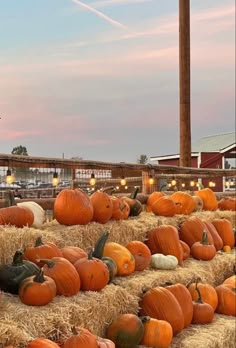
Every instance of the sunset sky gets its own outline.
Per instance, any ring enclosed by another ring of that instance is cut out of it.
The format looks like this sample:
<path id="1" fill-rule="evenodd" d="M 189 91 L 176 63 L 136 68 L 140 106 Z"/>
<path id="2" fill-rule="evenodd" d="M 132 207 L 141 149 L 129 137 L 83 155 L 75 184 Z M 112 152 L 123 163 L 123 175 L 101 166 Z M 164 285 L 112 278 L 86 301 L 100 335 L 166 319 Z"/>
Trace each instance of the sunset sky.
<path id="1" fill-rule="evenodd" d="M 0 0 L 0 153 L 11 153 L 13 147 L 20 145 L 25 146 L 30 156 L 59 157 L 71 158 L 77 156 L 89 160 L 120 162 L 137 162 L 137 158 L 142 154 L 153 156 L 179 153 L 179 71 L 178 0 L 172 0 L 27 0 Z M 205 136 L 235 131 L 235 0 L 191 0 L 191 130 L 193 141 Z"/>

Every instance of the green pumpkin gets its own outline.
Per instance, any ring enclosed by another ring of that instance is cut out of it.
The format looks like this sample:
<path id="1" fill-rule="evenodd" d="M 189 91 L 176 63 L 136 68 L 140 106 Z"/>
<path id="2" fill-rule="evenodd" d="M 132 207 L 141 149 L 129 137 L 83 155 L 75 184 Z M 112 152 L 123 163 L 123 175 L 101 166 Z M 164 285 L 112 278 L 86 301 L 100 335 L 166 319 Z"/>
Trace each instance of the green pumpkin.
<path id="1" fill-rule="evenodd" d="M 105 263 L 108 268 L 109 272 L 109 282 L 110 284 L 115 276 L 116 276 L 117 272 L 117 265 L 116 263 L 112 258 L 108 257 L 102 257 L 101 261 L 102 260 Z"/>
<path id="2" fill-rule="evenodd" d="M 128 203 L 130 207 L 130 211 L 129 216 L 138 216 L 143 210 L 143 206 L 141 202 L 137 199 L 136 199 L 139 189 L 138 187 L 131 193 L 130 197 L 125 196 L 125 197 L 122 198 Z"/>
<path id="3" fill-rule="evenodd" d="M 38 274 L 40 270 L 40 269 L 37 265 L 30 261 L 24 260 L 23 259 L 23 253 L 21 250 L 17 250 L 14 255 L 12 264 L 0 265 L 0 288 L 2 291 L 14 294 L 18 294 L 19 287 L 21 282 L 26 278 L 30 276 Z"/>

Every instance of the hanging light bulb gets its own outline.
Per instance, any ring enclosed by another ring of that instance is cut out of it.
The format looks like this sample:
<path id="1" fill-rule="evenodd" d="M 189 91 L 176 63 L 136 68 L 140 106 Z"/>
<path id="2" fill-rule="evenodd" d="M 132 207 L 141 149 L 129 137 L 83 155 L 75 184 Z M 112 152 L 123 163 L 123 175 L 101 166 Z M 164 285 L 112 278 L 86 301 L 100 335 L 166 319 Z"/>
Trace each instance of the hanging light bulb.
<path id="1" fill-rule="evenodd" d="M 57 186 L 59 184 L 59 180 L 58 173 L 55 171 L 53 175 L 52 181 L 52 185 L 54 186 Z"/>
<path id="2" fill-rule="evenodd" d="M 93 186 L 96 184 L 96 180 L 95 175 L 93 172 L 91 175 L 90 181 L 90 185 Z"/>
<path id="3" fill-rule="evenodd" d="M 154 179 L 152 175 L 149 175 L 149 184 L 152 185 L 154 184 Z"/>
<path id="4" fill-rule="evenodd" d="M 12 184 L 14 180 L 14 178 L 12 174 L 10 169 L 8 167 L 8 169 L 6 173 L 6 183 L 8 184 Z"/>
<path id="5" fill-rule="evenodd" d="M 209 181 L 208 186 L 211 187 L 215 187 L 215 182 L 211 181 Z"/>
<path id="6" fill-rule="evenodd" d="M 193 180 L 190 181 L 190 186 L 193 187 L 195 186 L 195 181 Z"/>
<path id="7" fill-rule="evenodd" d="M 177 183 L 175 178 L 172 178 L 171 183 L 172 186 L 175 186 L 176 184 Z"/>
<path id="8" fill-rule="evenodd" d="M 185 183 L 184 182 L 180 185 L 184 188 L 185 187 Z"/>
<path id="9" fill-rule="evenodd" d="M 122 176 L 120 182 L 121 186 L 125 186 L 126 184 L 126 180 L 124 176 Z"/>

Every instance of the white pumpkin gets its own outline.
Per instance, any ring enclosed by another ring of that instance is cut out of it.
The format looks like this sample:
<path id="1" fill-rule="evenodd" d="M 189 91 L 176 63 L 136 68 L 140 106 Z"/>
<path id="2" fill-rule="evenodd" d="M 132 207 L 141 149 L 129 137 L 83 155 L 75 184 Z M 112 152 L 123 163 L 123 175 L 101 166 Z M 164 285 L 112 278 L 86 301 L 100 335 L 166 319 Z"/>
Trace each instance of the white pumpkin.
<path id="1" fill-rule="evenodd" d="M 17 206 L 30 208 L 29 209 L 33 212 L 34 218 L 33 225 L 30 227 L 41 228 L 46 219 L 46 217 L 45 210 L 37 203 L 33 201 L 28 201 L 26 202 L 17 202 Z"/>
<path id="2" fill-rule="evenodd" d="M 203 200 L 199 197 L 195 195 L 192 196 L 192 197 L 194 200 L 196 204 L 194 211 L 202 211 L 203 209 Z"/>
<path id="3" fill-rule="evenodd" d="M 166 255 L 158 253 L 157 254 L 153 254 L 151 257 L 151 264 L 150 262 L 151 267 L 158 269 L 160 269 L 171 270 L 176 268 L 178 264 L 178 260 L 175 256 L 171 255 Z"/>

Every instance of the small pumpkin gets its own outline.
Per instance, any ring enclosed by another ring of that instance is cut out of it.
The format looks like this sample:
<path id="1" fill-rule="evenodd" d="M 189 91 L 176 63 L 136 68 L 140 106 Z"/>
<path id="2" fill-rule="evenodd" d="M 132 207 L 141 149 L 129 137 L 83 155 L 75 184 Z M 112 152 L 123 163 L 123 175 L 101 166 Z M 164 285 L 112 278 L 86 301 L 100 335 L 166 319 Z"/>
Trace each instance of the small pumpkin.
<path id="1" fill-rule="evenodd" d="M 99 291 L 105 287 L 108 284 L 109 280 L 109 272 L 108 268 L 104 262 L 100 259 L 92 257 L 92 250 L 88 255 L 88 257 L 80 259 L 79 260 L 75 262 L 74 266 L 78 273 L 80 278 L 81 284 L 81 290 L 88 291 Z"/>
<path id="2" fill-rule="evenodd" d="M 135 271 L 142 271 L 146 269 L 149 265 L 151 260 L 151 253 L 149 248 L 143 242 L 139 241 L 130 241 L 126 246 L 126 247 L 131 253 L 134 257 L 135 261 Z"/>
<path id="3" fill-rule="evenodd" d="M 43 306 L 51 302 L 56 295 L 57 291 L 55 281 L 51 278 L 43 275 L 42 268 L 37 275 L 28 277 L 23 280 L 20 285 L 19 290 L 19 297 L 22 303 L 27 305 L 38 306 Z"/>
<path id="4" fill-rule="evenodd" d="M 221 210 L 228 210 L 235 211 L 236 209 L 236 198 L 232 197 L 224 197 L 218 201 L 218 208 Z"/>
<path id="5" fill-rule="evenodd" d="M 191 252 L 192 257 L 196 259 L 201 260 L 207 261 L 211 260 L 215 257 L 216 253 L 216 249 L 214 245 L 209 243 L 208 240 L 207 232 L 203 232 L 202 239 L 200 242 L 196 242 L 192 245 L 190 250 Z"/>
<path id="6" fill-rule="evenodd" d="M 207 303 L 212 306 L 213 310 L 215 311 L 216 308 L 218 303 L 218 298 L 217 293 L 214 287 L 211 285 L 207 283 L 200 282 L 198 278 L 195 282 L 191 282 L 191 283 L 187 285 L 188 290 L 190 293 L 193 301 L 196 301 L 199 297 L 199 295 L 196 289 L 197 286 L 199 290 L 200 291 L 203 302 Z"/>
<path id="7" fill-rule="evenodd" d="M 167 348 L 170 346 L 173 336 L 173 331 L 171 326 L 167 321 L 161 320 L 160 320 L 146 316 L 145 317 L 141 317 L 144 327 L 144 333 L 141 341 L 140 344 L 149 347 L 154 347 Z"/>
<path id="8" fill-rule="evenodd" d="M 36 264 L 42 268 L 43 264 L 40 264 L 37 260 L 41 258 L 44 258 L 49 259 L 53 257 L 62 257 L 62 253 L 60 249 L 54 243 L 50 242 L 44 243 L 42 239 L 42 235 L 36 238 L 35 245 L 31 247 L 27 247 L 24 252 L 24 258 Z"/>
<path id="9" fill-rule="evenodd" d="M 226 315 L 235 316 L 236 316 L 236 290 L 235 285 L 227 284 L 226 283 L 220 285 L 215 288 L 218 296 L 218 304 L 216 310 L 217 313 Z"/>
<path id="10" fill-rule="evenodd" d="M 27 348 L 60 348 L 56 343 L 48 339 L 44 338 L 38 338 L 28 343 Z"/>
<path id="11" fill-rule="evenodd" d="M 178 266 L 178 258 L 172 255 L 164 255 L 160 253 L 156 253 L 151 256 L 151 267 L 158 269 L 168 270 L 172 270 L 177 268 L 176 267 Z"/>
<path id="12" fill-rule="evenodd" d="M 98 348 L 98 346 L 96 336 L 91 333 L 88 329 L 79 327 L 81 328 L 72 327 L 72 336 L 66 339 L 63 345 L 63 348 Z"/>
<path id="13" fill-rule="evenodd" d="M 148 196 L 146 204 L 146 211 L 148 212 L 152 212 L 152 206 L 156 200 L 160 198 L 161 197 L 167 195 L 164 192 L 160 191 L 155 191 L 153 192 Z"/>
<path id="14" fill-rule="evenodd" d="M 140 215 L 140 214 L 143 210 L 143 206 L 141 202 L 137 199 L 137 195 L 139 191 L 139 187 L 136 187 L 129 197 L 127 196 L 122 197 L 123 200 L 128 203 L 129 207 L 130 207 L 130 211 L 129 216 L 136 216 Z"/>
<path id="15" fill-rule="evenodd" d="M 143 324 L 141 320 L 137 315 L 129 313 L 124 314 L 120 314 L 117 318 L 113 320 L 107 328 L 106 333 L 106 337 L 111 340 L 115 343 L 116 348 L 132 348 L 137 346 L 140 342 L 143 336 L 144 332 L 144 328 Z"/>
<path id="16" fill-rule="evenodd" d="M 113 206 L 111 196 L 102 190 L 97 190 L 90 196 L 90 200 L 93 207 L 93 221 L 104 224 L 110 220 L 112 216 L 113 208 Z"/>
<path id="17" fill-rule="evenodd" d="M 60 224 L 67 225 L 85 225 L 91 221 L 93 217 L 93 207 L 88 195 L 80 189 L 64 189 L 56 196 L 54 204 L 54 215 L 56 219 Z"/>
<path id="18" fill-rule="evenodd" d="M 212 322 L 214 315 L 214 310 L 212 306 L 202 300 L 201 293 L 198 287 L 198 285 L 196 282 L 196 290 L 198 294 L 198 299 L 195 301 L 193 301 L 193 313 L 192 324 L 207 324 L 211 322 Z"/>
<path id="19" fill-rule="evenodd" d="M 18 294 L 19 287 L 21 282 L 26 278 L 30 276 L 38 274 L 39 270 L 40 270 L 38 266 L 32 262 L 31 261 L 23 260 L 23 253 L 21 250 L 17 250 L 14 255 L 12 263 L 3 265 L 0 265 L 0 289 L 6 292 L 8 292 L 14 294 Z"/>
<path id="20" fill-rule="evenodd" d="M 57 289 L 57 294 L 65 296 L 72 296 L 77 294 L 80 289 L 81 281 L 78 273 L 74 266 L 66 259 L 62 257 L 54 257 L 51 259 L 41 259 L 38 261 L 44 264 L 43 269 L 44 275 L 51 277 L 55 281 Z"/>

